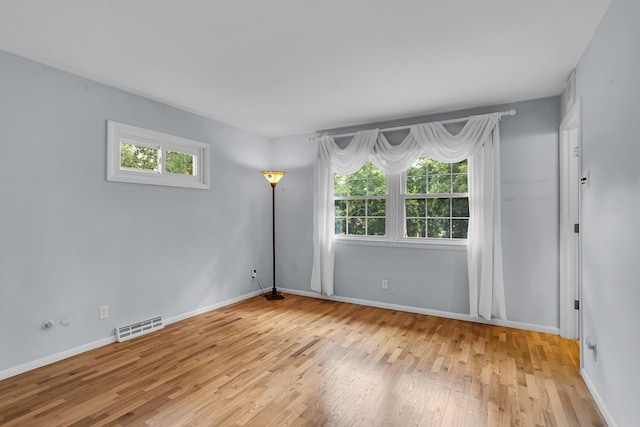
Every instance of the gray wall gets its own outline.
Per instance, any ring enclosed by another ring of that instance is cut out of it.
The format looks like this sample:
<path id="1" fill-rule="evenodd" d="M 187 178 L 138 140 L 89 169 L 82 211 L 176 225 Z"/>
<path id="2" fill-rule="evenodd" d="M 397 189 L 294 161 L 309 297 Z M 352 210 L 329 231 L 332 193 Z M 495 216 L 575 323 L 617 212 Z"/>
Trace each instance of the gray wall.
<path id="1" fill-rule="evenodd" d="M 272 144 L 265 138 L 75 76 L 0 51 L 0 203 L 0 371 L 110 336 L 115 327 L 156 315 L 172 317 L 257 290 L 250 280 L 250 268 L 257 268 L 261 277 L 270 277 L 271 266 L 270 249 L 270 187 L 258 171 L 270 166 Z M 212 177 L 210 191 L 109 182 L 105 181 L 106 119 L 114 120 L 209 143 L 211 148 Z M 109 319 L 98 320 L 98 306 L 108 304 L 111 312 Z M 71 325 L 63 328 L 58 322 L 61 316 L 69 314 L 75 319 Z M 57 321 L 51 332 L 39 329 L 44 319 Z"/>
<path id="2" fill-rule="evenodd" d="M 509 320 L 554 328 L 559 326 L 558 297 L 558 132 L 560 113 L 560 96 L 512 104 L 489 107 L 329 131 L 334 134 L 358 129 L 402 125 L 516 108 L 517 116 L 504 118 L 501 123 L 502 163 L 503 236 L 507 311 Z M 428 249 L 392 248 L 338 244 L 336 250 L 335 295 L 464 314 L 469 312 L 466 250 L 439 248 Z M 309 292 L 312 252 L 312 195 L 314 148 L 307 135 L 274 140 L 274 156 L 288 173 L 279 186 L 278 269 L 280 286 Z M 380 282 L 383 278 L 389 280 L 389 291 L 381 291 Z"/>
<path id="3" fill-rule="evenodd" d="M 583 169 L 591 172 L 591 187 L 582 191 L 583 237 L 582 249 L 583 273 L 582 295 L 584 336 L 594 337 L 597 343 L 597 359 L 584 347 L 584 369 L 618 426 L 638 425 L 640 418 L 638 414 L 640 370 L 638 362 L 640 347 L 638 327 L 640 323 L 640 268 L 638 244 L 640 237 L 638 214 L 640 210 L 640 173 L 638 167 L 640 156 L 640 138 L 636 128 L 640 114 L 640 50 L 637 45 L 640 38 L 640 3 L 636 0 L 614 0 L 588 47 L 577 68 L 577 95 L 583 97 Z"/>

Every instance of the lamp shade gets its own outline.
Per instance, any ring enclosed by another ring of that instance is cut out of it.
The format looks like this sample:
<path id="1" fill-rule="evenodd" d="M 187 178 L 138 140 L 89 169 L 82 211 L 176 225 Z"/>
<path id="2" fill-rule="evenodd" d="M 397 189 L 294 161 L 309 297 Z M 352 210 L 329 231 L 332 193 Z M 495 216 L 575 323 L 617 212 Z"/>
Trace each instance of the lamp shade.
<path id="1" fill-rule="evenodd" d="M 262 171 L 262 173 L 272 186 L 275 186 L 279 181 L 285 174 L 285 172 L 281 171 Z"/>

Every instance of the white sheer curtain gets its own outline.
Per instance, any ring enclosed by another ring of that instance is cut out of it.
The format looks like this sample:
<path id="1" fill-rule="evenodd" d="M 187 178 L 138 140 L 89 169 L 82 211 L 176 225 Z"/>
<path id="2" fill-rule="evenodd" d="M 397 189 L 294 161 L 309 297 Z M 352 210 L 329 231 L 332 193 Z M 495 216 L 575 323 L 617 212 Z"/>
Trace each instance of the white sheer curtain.
<path id="1" fill-rule="evenodd" d="M 329 295 L 333 295 L 334 245 L 333 172 L 344 175 L 356 172 L 369 160 L 386 174 L 397 174 L 407 169 L 419 156 L 428 156 L 443 162 L 452 163 L 468 159 L 469 169 L 470 217 L 468 235 L 468 255 L 470 316 L 478 317 L 506 319 L 502 263 L 501 232 L 500 221 L 499 114 L 470 117 L 460 132 L 452 134 L 440 123 L 428 123 L 411 126 L 408 136 L 398 145 L 390 145 L 383 133 L 375 129 L 358 132 L 346 148 L 340 148 L 331 136 L 315 138 L 316 154 L 314 185 L 314 226 L 313 233 L 314 253 L 311 283 L 311 290 Z"/>

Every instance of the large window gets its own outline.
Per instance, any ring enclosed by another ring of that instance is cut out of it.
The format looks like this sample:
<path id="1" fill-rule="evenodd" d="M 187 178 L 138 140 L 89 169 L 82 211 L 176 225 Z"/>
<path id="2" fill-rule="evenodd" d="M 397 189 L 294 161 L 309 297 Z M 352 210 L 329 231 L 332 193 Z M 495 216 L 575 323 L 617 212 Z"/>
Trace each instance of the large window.
<path id="1" fill-rule="evenodd" d="M 395 242 L 427 242 L 459 241 L 467 238 L 469 217 L 468 168 L 466 160 L 458 163 L 444 163 L 428 157 L 421 157 L 401 175 L 386 175 L 369 162 L 354 174 L 346 176 L 334 174 L 334 198 L 335 234 L 347 239 L 353 238 Z"/>
<path id="2" fill-rule="evenodd" d="M 107 180 L 114 181 L 205 189 L 209 188 L 208 151 L 209 146 L 203 143 L 116 122 L 108 121 L 107 153 Z"/>
<path id="3" fill-rule="evenodd" d="M 366 236 L 386 236 L 386 196 L 387 192 L 386 175 L 368 161 L 357 173 L 347 176 L 334 174 L 335 234 Z"/>

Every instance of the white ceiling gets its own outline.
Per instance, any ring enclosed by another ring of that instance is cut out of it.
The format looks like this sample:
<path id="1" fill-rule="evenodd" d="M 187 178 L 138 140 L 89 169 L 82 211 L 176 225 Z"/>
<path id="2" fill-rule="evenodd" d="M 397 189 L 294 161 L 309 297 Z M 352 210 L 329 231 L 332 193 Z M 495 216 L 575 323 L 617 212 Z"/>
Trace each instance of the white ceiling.
<path id="1" fill-rule="evenodd" d="M 272 138 L 355 124 L 530 99 L 560 94 L 570 73 L 576 65 L 611 0 L 206 0 L 0 0 L 0 49 Z"/>

